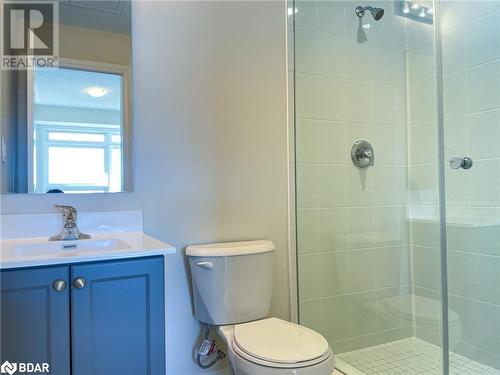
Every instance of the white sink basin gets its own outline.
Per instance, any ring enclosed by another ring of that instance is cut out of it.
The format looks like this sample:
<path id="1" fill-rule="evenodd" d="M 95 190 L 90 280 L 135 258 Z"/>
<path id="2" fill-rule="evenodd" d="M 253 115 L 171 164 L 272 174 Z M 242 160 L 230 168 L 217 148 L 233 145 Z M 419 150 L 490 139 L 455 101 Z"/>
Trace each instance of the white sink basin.
<path id="1" fill-rule="evenodd" d="M 132 248 L 125 242 L 118 239 L 103 239 L 101 240 L 87 240 L 65 241 L 59 241 L 23 244 L 15 246 L 11 254 L 12 257 L 26 257 L 51 255 L 56 256 L 73 256 L 79 253 L 83 253 L 101 251 L 126 250 Z"/>
<path id="2" fill-rule="evenodd" d="M 142 212 L 138 211 L 122 212 L 107 212 L 81 213 L 79 222 L 80 230 L 91 235 L 91 239 L 70 241 L 49 241 L 49 237 L 60 231 L 62 223 L 62 215 L 56 214 L 0 215 L 0 269 L 41 266 L 61 264 L 74 264 L 84 262 L 152 256 L 163 256 L 176 253 L 175 248 L 170 245 L 145 234 L 142 229 Z"/>

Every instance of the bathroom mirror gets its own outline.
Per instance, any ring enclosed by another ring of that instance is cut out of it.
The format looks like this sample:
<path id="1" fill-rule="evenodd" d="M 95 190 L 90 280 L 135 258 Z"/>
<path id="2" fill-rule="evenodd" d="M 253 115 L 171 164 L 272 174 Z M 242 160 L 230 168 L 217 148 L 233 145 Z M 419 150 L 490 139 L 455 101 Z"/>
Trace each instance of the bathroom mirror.
<path id="1" fill-rule="evenodd" d="M 1 193 L 94 193 L 132 191 L 131 141 L 131 1 L 89 1 L 62 0 L 58 2 L 59 53 L 57 67 L 1 71 Z"/>

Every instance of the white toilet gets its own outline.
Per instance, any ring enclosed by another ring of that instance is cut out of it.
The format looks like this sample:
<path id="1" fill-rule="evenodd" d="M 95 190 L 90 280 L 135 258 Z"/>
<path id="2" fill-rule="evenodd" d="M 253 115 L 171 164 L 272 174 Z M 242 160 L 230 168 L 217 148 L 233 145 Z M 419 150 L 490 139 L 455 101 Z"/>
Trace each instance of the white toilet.
<path id="1" fill-rule="evenodd" d="M 251 241 L 188 246 L 186 253 L 189 258 L 193 284 L 195 313 L 199 321 L 212 325 L 218 326 L 218 333 L 226 343 L 233 373 L 237 375 L 330 375 L 334 372 L 334 358 L 333 353 L 327 342 L 319 333 L 304 327 L 276 318 L 264 318 L 268 315 L 271 302 L 272 286 L 272 268 L 274 244 L 270 241 Z"/>

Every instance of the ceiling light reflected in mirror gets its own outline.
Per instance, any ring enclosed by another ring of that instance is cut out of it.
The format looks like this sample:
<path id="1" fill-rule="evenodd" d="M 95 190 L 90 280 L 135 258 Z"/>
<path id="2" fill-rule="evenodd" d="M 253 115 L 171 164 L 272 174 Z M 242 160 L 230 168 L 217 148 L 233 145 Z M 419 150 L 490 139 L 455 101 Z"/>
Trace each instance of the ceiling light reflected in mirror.
<path id="1" fill-rule="evenodd" d="M 85 88 L 86 93 L 91 96 L 95 98 L 99 98 L 107 94 L 108 92 L 109 91 L 105 88 L 101 87 L 90 87 L 86 89 Z"/>

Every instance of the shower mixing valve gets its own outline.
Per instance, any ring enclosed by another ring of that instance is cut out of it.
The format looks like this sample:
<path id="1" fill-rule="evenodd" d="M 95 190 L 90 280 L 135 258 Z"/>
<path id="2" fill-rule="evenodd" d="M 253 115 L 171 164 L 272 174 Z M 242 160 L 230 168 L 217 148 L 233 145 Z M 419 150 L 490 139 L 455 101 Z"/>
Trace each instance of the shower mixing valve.
<path id="1" fill-rule="evenodd" d="M 374 165 L 374 151 L 372 145 L 368 141 L 364 140 L 357 140 L 353 145 L 351 151 L 351 157 L 354 165 L 360 168 L 366 168 Z"/>

